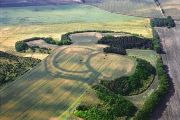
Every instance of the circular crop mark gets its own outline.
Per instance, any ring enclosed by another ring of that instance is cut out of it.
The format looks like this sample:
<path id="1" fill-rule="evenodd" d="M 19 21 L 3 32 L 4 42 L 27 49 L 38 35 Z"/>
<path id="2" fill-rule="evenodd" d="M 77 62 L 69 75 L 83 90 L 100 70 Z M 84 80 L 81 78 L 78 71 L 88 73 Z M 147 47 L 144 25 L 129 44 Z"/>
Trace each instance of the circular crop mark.
<path id="1" fill-rule="evenodd" d="M 88 58 L 91 54 L 93 50 L 88 48 L 80 47 L 68 47 L 66 48 L 57 54 L 54 61 L 54 66 L 60 70 L 66 72 L 83 73 L 89 72 L 89 70 L 86 65 L 86 62 Z"/>
<path id="2" fill-rule="evenodd" d="M 113 54 L 106 54 L 101 52 L 96 54 L 95 54 L 91 56 L 91 60 L 90 58 L 88 62 L 89 66 L 91 66 L 94 70 L 95 71 L 96 71 L 101 74 L 99 79 L 106 80 L 112 80 L 119 77 L 130 74 L 135 66 L 134 62 L 135 61 L 127 57 L 122 56 Z"/>

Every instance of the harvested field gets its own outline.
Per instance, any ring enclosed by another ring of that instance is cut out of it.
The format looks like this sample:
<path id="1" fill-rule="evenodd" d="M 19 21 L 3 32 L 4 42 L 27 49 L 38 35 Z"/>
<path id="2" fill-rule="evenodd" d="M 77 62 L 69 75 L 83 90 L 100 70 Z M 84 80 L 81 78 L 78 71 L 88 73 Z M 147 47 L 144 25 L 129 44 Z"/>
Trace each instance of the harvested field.
<path id="1" fill-rule="evenodd" d="M 45 40 L 40 39 L 38 40 L 37 40 L 26 42 L 28 45 L 28 46 L 32 47 L 35 46 L 39 46 L 41 48 L 45 48 L 52 49 L 52 50 L 57 48 L 59 46 L 55 45 L 49 44 L 44 41 Z"/>
<path id="2" fill-rule="evenodd" d="M 170 16 L 172 16 L 174 19 L 179 20 L 180 20 L 180 1 L 178 0 L 159 0 L 160 4 L 161 2 L 161 7 L 164 9 L 165 13 L 165 15 Z"/>
<path id="3" fill-rule="evenodd" d="M 113 75 L 110 77 L 118 77 L 130 73 L 134 70 L 135 64 L 135 59 L 118 55 L 110 54 L 106 55 L 100 51 L 103 47 L 99 45 L 91 47 L 92 46 L 79 46 L 74 45 L 66 47 L 66 46 L 58 48 L 51 54 L 42 62 L 37 66 L 13 82 L 8 84 L 0 90 L 1 98 L 1 104 L 0 102 L 1 110 L 0 119 L 12 120 L 13 119 L 21 120 L 28 119 L 33 119 L 42 120 L 47 119 L 56 118 L 67 110 L 84 92 L 87 88 L 87 85 L 91 84 L 103 78 L 104 80 L 104 75 L 106 75 L 107 69 L 110 74 L 107 76 Z M 117 68 L 121 66 L 122 69 Z"/>
<path id="4" fill-rule="evenodd" d="M 70 37 L 73 43 L 78 44 L 88 44 L 93 43 L 91 44 L 97 43 L 97 41 L 101 39 L 103 36 L 101 33 L 95 32 L 84 32 L 86 33 L 81 33 L 71 34 Z"/>
<path id="5" fill-rule="evenodd" d="M 84 33 L 79 33 L 71 34 L 70 37 L 73 43 L 78 44 L 84 44 L 82 45 L 87 44 L 85 45 L 89 44 L 87 45 L 92 44 L 96 44 L 98 41 L 99 40 L 103 37 L 106 36 L 111 35 L 115 37 L 126 36 L 131 35 L 127 33 L 118 32 L 120 33 L 116 32 L 118 33 L 107 33 L 93 32 L 82 32 Z"/>
<path id="6" fill-rule="evenodd" d="M 160 7 L 157 7 L 154 1 L 155 0 L 85 0 L 85 3 L 88 4 L 95 6 L 102 9 L 107 10 L 107 11 L 116 13 L 120 14 L 136 16 L 147 17 L 163 17 L 159 8 Z"/>
<path id="7" fill-rule="evenodd" d="M 177 25 L 176 28 L 169 29 L 165 28 L 158 28 L 156 29 L 158 32 L 162 41 L 163 46 L 164 48 L 165 54 L 163 54 L 161 55 L 165 64 L 169 67 L 169 72 L 170 76 L 172 79 L 172 81 L 170 81 L 170 88 L 168 96 L 167 96 L 157 110 L 155 111 L 153 116 L 152 117 L 153 120 L 159 119 L 162 120 L 178 120 L 180 117 L 180 108 L 179 110 L 180 102 L 180 36 L 179 38 L 180 32 L 180 22 L 176 22 Z"/>

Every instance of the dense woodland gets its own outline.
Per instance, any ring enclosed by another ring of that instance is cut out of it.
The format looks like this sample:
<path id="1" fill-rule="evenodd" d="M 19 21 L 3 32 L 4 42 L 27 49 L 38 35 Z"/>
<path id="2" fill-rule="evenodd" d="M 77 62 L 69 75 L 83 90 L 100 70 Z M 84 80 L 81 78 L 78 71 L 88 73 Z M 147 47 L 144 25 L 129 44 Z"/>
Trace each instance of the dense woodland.
<path id="1" fill-rule="evenodd" d="M 126 49 L 138 48 L 139 49 L 151 49 L 153 48 L 152 41 L 149 39 L 137 36 L 132 35 L 130 36 L 120 36 L 122 37 L 106 36 L 102 38 L 102 39 L 98 41 L 98 44 L 105 44 L 110 46 L 106 48 L 104 48 L 104 52 L 109 53 L 115 53 L 119 54 L 126 55 Z"/>
<path id="2" fill-rule="evenodd" d="M 13 55 L 0 51 L 0 85 L 4 85 L 3 84 L 8 82 L 13 81 L 19 76 L 23 74 L 29 70 L 33 67 L 37 65 L 41 60 L 32 58 L 26 58 Z"/>
<path id="3" fill-rule="evenodd" d="M 151 19 L 151 26 L 154 27 L 166 27 L 171 28 L 176 26 L 174 21 L 172 17 L 170 16 L 166 17 L 168 18 L 157 18 Z"/>
<path id="4" fill-rule="evenodd" d="M 76 110 L 74 114 L 79 117 L 83 118 L 87 120 L 114 120 L 118 118 L 119 117 L 123 117 L 127 118 L 131 117 L 136 113 L 137 109 L 130 101 L 126 100 L 123 96 L 115 94 L 103 86 L 99 84 L 100 85 L 94 85 L 92 88 L 95 90 L 98 97 L 100 99 L 104 102 L 103 103 L 96 106 L 88 106 L 84 105 L 76 108 Z"/>

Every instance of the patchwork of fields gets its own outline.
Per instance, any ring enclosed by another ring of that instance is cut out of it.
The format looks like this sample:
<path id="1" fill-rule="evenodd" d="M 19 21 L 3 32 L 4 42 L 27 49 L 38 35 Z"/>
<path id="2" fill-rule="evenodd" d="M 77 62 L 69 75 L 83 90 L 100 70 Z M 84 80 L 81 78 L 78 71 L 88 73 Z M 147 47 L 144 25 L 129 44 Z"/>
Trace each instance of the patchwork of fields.
<path id="1" fill-rule="evenodd" d="M 152 37 L 152 33 L 148 18 L 135 17 L 133 16 L 152 17 L 164 17 L 154 2 L 154 0 L 140 0 L 136 1 L 128 0 L 85 0 L 85 4 L 60 5 L 52 6 L 54 5 L 41 6 L 15 7 L 0 8 L 0 50 L 26 57 L 34 57 L 44 60 L 42 62 L 15 81 L 6 85 L 0 89 L 1 99 L 0 106 L 0 119 L 7 120 L 11 120 L 15 119 L 20 120 L 44 120 L 48 118 L 54 120 L 67 118 L 66 113 L 72 112 L 69 108 L 74 108 L 79 99 L 82 97 L 89 86 L 101 80 L 111 80 L 123 76 L 133 75 L 136 65 L 135 57 L 147 60 L 154 66 L 156 66 L 156 61 L 158 57 L 157 53 L 151 50 L 128 49 L 127 52 L 128 56 L 123 56 L 115 54 L 105 54 L 103 51 L 104 45 L 98 45 L 94 43 L 104 35 L 96 32 L 72 34 L 70 37 L 75 44 L 68 46 L 57 47 L 50 55 L 37 53 L 19 53 L 15 52 L 14 46 L 17 41 L 33 37 L 51 37 L 56 40 L 60 40 L 62 34 L 73 31 L 94 30 L 108 30 L 120 32 L 120 31 L 138 34 L 150 38 Z M 125 97 L 136 105 L 139 109 L 142 107 L 145 100 L 158 86 L 158 80 L 156 76 L 153 83 L 152 82 L 146 91 L 138 95 L 130 96 Z M 162 1 L 162 6 L 168 16 L 173 10 L 173 16 L 179 18 L 176 15 L 180 5 L 175 3 L 179 0 L 173 0 L 172 5 L 166 0 L 166 2 Z M 92 102 L 100 102 L 95 100 L 89 99 Z M 93 98 L 97 99 L 95 95 Z M 86 93 L 85 96 L 89 97 Z"/>
<path id="2" fill-rule="evenodd" d="M 92 6 L 86 5 L 69 5 L 53 6 L 36 6 L 26 7 L 0 8 L 0 14 L 1 12 L 0 21 L 0 50 L 19 55 L 24 56 L 32 56 L 32 57 L 44 59 L 47 55 L 41 55 L 36 53 L 32 54 L 28 53 L 24 54 L 22 53 L 20 54 L 15 52 L 14 47 L 15 43 L 21 40 L 33 37 L 52 37 L 57 40 L 60 40 L 62 34 L 72 31 L 91 30 L 104 30 L 121 31 L 133 33 L 140 34 L 146 37 L 152 37 L 152 34 L 148 19 L 141 18 L 137 17 L 133 17 L 111 13 L 97 8 Z"/>

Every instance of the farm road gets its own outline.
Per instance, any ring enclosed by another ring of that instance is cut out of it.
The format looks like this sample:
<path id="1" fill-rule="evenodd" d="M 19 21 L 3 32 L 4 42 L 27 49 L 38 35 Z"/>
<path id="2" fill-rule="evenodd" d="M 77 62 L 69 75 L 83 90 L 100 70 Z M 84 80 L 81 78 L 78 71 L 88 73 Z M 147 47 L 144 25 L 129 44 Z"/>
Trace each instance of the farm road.
<path id="1" fill-rule="evenodd" d="M 180 118 L 180 21 L 177 21 L 176 24 L 177 25 L 176 28 L 171 29 L 163 28 L 156 28 L 161 38 L 165 54 L 162 55 L 163 60 L 165 64 L 169 67 L 169 71 L 170 77 L 173 79 L 169 82 L 171 83 L 170 88 L 169 94 L 159 107 L 154 113 L 152 120 L 158 120 L 156 119 L 163 120 L 179 120 Z"/>

